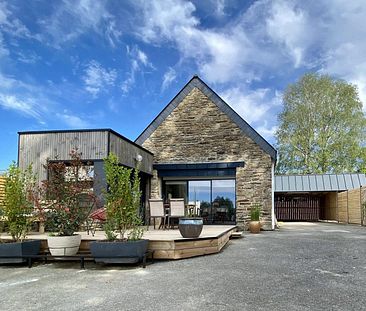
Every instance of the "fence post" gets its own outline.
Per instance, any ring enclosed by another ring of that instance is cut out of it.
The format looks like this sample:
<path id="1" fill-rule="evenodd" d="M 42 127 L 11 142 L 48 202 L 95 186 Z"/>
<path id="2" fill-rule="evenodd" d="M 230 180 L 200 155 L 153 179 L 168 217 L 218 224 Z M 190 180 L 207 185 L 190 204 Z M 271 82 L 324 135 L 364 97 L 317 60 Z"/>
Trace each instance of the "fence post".
<path id="1" fill-rule="evenodd" d="M 347 224 L 349 224 L 349 190 L 347 190 L 347 203 L 346 207 L 347 215 Z"/>
<path id="2" fill-rule="evenodd" d="M 362 199 L 362 186 L 360 186 L 360 206 L 361 222 L 361 226 L 365 225 L 364 224 L 364 214 L 365 210 L 364 209 L 364 205 Z"/>
<path id="3" fill-rule="evenodd" d="M 339 192 L 336 192 L 336 219 L 339 224 L 339 213 L 338 200 L 338 196 Z"/>

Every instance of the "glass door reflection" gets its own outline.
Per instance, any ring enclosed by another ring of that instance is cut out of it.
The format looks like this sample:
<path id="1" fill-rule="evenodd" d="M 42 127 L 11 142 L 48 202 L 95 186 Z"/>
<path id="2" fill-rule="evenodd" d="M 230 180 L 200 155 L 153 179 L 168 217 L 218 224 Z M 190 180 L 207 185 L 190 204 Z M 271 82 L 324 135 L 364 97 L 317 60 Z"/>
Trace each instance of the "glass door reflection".
<path id="1" fill-rule="evenodd" d="M 166 201 L 167 201 L 171 198 L 184 198 L 186 201 L 187 195 L 187 182 L 185 181 L 166 181 L 165 184 L 165 191 L 164 196 Z"/>
<path id="2" fill-rule="evenodd" d="M 212 222 L 215 223 L 225 224 L 235 222 L 235 217 L 236 213 L 235 208 L 235 180 L 212 180 L 212 212 L 211 210 L 212 218 Z"/>
<path id="3" fill-rule="evenodd" d="M 203 216 L 204 223 L 212 223 L 211 210 L 211 180 L 198 180 L 196 181 L 188 181 L 188 191 L 189 195 L 188 199 L 189 203 L 192 203 L 196 205 L 196 207 L 200 209 L 200 214 L 202 218 Z"/>

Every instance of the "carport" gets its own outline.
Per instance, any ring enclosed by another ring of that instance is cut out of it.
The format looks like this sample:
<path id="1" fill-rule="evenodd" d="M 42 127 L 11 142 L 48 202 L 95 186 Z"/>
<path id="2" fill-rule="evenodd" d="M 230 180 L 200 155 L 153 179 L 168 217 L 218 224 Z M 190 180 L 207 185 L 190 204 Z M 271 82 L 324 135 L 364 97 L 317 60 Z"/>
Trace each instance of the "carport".
<path id="1" fill-rule="evenodd" d="M 278 221 L 313 221 L 326 220 L 341 221 L 342 212 L 341 205 L 339 201 L 340 197 L 344 197 L 338 194 L 346 192 L 348 197 L 348 191 L 352 189 L 358 189 L 366 184 L 366 179 L 365 174 L 323 174 L 321 175 L 275 175 L 275 182 L 274 197 L 275 214 Z M 361 203 L 361 198 L 358 199 Z"/>

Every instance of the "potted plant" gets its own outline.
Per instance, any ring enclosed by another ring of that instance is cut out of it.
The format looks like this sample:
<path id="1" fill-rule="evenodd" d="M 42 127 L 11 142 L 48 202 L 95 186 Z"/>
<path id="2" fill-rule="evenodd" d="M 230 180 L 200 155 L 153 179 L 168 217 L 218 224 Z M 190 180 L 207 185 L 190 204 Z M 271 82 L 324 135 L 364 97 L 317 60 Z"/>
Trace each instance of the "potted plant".
<path id="1" fill-rule="evenodd" d="M 106 224 L 104 228 L 106 234 L 107 240 L 103 241 L 98 241 L 90 243 L 90 250 L 96 262 L 111 263 L 133 263 L 141 261 L 147 250 L 148 244 L 148 240 L 141 239 L 143 234 L 142 221 L 139 215 L 139 210 L 141 198 L 140 183 L 138 165 L 134 170 L 119 165 L 118 159 L 116 155 L 112 153 L 104 160 L 105 173 L 108 186 L 108 190 L 105 194 L 106 206 Z"/>
<path id="2" fill-rule="evenodd" d="M 184 238 L 195 238 L 199 237 L 202 231 L 203 227 L 203 218 L 198 216 L 198 210 L 197 208 L 196 203 L 193 205 L 188 205 L 188 212 L 186 217 L 183 217 L 179 218 L 179 225 L 178 227 L 181 234 Z"/>
<path id="3" fill-rule="evenodd" d="M 39 253 L 41 245 L 41 240 L 25 240 L 32 223 L 34 212 L 34 207 L 33 202 L 36 179 L 32 172 L 32 166 L 23 171 L 13 162 L 7 171 L 5 178 L 5 193 L 4 200 L 0 203 L 1 217 L 7 228 L 12 240 L 7 240 L 0 244 L 0 263 L 15 263 L 24 262 L 26 256 L 35 255 Z M 6 257 L 14 256 L 14 258 L 1 258 L 1 256 Z"/>
<path id="4" fill-rule="evenodd" d="M 48 179 L 42 182 L 41 190 L 42 196 L 41 208 L 47 231 L 51 232 L 47 239 L 49 251 L 54 256 L 70 256 L 74 255 L 78 252 L 81 241 L 81 234 L 75 234 L 85 221 L 95 202 L 95 198 L 90 183 L 90 166 L 86 165 L 81 159 L 81 154 L 75 149 L 70 152 L 71 161 L 67 163 L 64 161 L 48 161 L 45 167 L 48 173 Z"/>
<path id="5" fill-rule="evenodd" d="M 251 220 L 249 223 L 249 229 L 251 233 L 259 233 L 261 228 L 260 218 L 261 206 L 260 204 L 254 204 L 251 208 L 250 212 L 250 216 Z"/>

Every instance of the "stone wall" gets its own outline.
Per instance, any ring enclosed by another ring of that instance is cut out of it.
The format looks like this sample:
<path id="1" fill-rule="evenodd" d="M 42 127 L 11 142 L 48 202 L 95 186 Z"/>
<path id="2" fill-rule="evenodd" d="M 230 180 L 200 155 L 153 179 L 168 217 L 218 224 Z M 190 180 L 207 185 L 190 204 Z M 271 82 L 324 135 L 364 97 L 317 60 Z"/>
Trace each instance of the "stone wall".
<path id="1" fill-rule="evenodd" d="M 228 162 L 245 161 L 245 166 L 236 169 L 236 219 L 238 226 L 247 227 L 250 208 L 254 203 L 259 203 L 263 206 L 262 213 L 262 219 L 265 229 L 271 229 L 271 157 L 266 153 L 254 142 L 243 133 L 240 128 L 203 93 L 195 87 L 160 125 L 143 144 L 143 147 L 154 153 L 154 163 L 191 163 L 214 162 Z M 155 197 L 160 196 L 160 185 L 155 174 L 152 182 L 151 196 Z"/>

